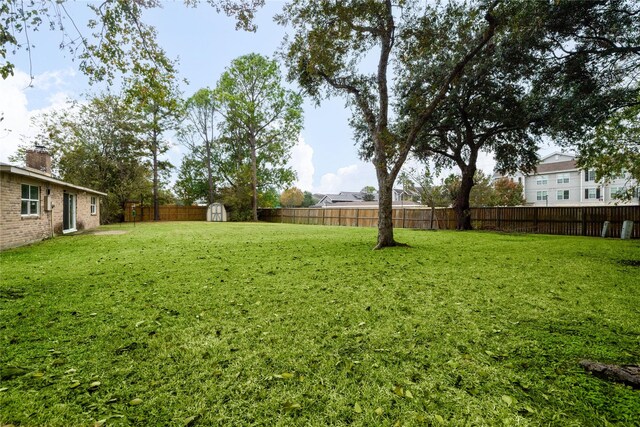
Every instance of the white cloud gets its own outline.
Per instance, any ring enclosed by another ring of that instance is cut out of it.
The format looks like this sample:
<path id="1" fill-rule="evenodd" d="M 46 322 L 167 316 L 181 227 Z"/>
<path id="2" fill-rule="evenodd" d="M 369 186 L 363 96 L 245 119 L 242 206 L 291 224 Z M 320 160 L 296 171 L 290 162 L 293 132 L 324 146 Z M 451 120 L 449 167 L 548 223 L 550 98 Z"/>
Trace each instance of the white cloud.
<path id="1" fill-rule="evenodd" d="M 76 71 L 70 68 L 65 70 L 47 71 L 35 76 L 31 86 L 36 89 L 45 91 L 54 90 L 58 90 L 69 86 L 69 82 L 73 80 L 76 76 Z"/>
<path id="2" fill-rule="evenodd" d="M 4 162 L 8 162 L 8 156 L 15 152 L 20 141 L 20 136 L 28 132 L 30 125 L 30 115 L 28 109 L 28 102 L 25 90 L 30 82 L 30 78 L 26 73 L 16 70 L 14 76 L 10 77 L 5 80 L 0 79 L 0 92 L 2 95 L 0 98 L 0 115 L 3 119 L 0 123 L 0 161 Z"/>
<path id="3" fill-rule="evenodd" d="M 306 144 L 303 138 L 299 137 L 298 141 L 292 150 L 291 157 L 289 164 L 296 172 L 297 175 L 297 179 L 294 185 L 304 191 L 311 191 L 313 186 L 313 179 L 315 170 L 312 159 L 313 157 L 313 149 L 310 145 Z"/>
<path id="4" fill-rule="evenodd" d="M 359 191 L 364 187 L 369 185 L 377 187 L 377 181 L 375 171 L 373 165 L 369 163 L 359 162 L 345 167 L 339 168 L 336 173 L 329 173 L 325 174 L 321 177 L 319 186 L 313 189 L 315 193 L 330 194 L 338 193 L 341 191 Z"/>
<path id="5" fill-rule="evenodd" d="M 29 87 L 31 80 L 28 74 L 16 69 L 14 75 L 4 80 L 0 78 L 0 115 L 4 118 L 0 123 L 0 162 L 8 162 L 8 157 L 15 153 L 22 140 L 35 135 L 36 131 L 31 124 L 31 119 L 36 115 L 65 107 L 70 94 L 60 89 L 66 86 L 64 79 L 73 77 L 74 73 L 66 71 L 56 72 L 48 72 L 34 77 L 33 87 Z M 41 89 L 47 90 L 46 104 L 43 108 L 30 110 L 28 97 L 29 91 Z"/>

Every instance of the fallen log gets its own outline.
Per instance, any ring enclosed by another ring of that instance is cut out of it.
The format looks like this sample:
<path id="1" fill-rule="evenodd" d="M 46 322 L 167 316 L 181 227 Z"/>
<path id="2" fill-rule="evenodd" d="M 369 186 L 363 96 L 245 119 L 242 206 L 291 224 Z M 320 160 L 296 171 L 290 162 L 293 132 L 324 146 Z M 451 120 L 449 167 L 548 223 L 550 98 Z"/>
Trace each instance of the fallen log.
<path id="1" fill-rule="evenodd" d="M 636 365 L 616 365 L 604 364 L 588 360 L 582 360 L 579 363 L 583 368 L 597 377 L 606 380 L 620 382 L 630 386 L 636 389 L 640 389 L 640 366 Z"/>

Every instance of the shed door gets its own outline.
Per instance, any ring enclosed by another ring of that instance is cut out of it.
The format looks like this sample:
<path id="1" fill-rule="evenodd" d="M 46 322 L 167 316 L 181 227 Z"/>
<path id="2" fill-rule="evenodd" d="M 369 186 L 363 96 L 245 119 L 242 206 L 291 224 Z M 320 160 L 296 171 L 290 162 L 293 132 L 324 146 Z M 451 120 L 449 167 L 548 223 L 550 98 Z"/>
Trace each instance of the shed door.
<path id="1" fill-rule="evenodd" d="M 64 193 L 63 198 L 63 232 L 72 231 L 76 231 L 76 196 L 68 193 Z"/>

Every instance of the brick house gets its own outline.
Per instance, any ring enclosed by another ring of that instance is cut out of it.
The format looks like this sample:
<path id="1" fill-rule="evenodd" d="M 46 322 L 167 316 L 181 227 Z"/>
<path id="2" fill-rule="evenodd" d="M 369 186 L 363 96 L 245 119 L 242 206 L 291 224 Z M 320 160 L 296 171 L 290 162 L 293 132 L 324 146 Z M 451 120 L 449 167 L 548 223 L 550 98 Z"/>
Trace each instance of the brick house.
<path id="1" fill-rule="evenodd" d="M 45 151 L 36 149 L 27 153 L 26 168 L 0 163 L 0 250 L 19 246 L 43 240 L 57 235 L 71 233 L 81 230 L 94 228 L 100 226 L 100 197 L 107 194 L 87 188 L 67 183 L 51 176 L 51 157 Z"/>

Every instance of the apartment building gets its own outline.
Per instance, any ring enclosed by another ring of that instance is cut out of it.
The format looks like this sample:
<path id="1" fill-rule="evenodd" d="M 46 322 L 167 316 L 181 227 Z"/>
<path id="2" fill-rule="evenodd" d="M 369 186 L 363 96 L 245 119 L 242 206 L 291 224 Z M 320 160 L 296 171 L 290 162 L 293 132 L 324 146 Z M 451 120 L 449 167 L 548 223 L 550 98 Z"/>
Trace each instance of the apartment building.
<path id="1" fill-rule="evenodd" d="M 626 189 L 630 185 L 637 187 L 637 183 L 626 176 L 621 176 L 609 182 L 596 182 L 595 171 L 578 169 L 574 154 L 556 152 L 541 159 L 534 173 L 530 175 L 518 173 L 512 176 L 513 180 L 522 184 L 527 205 L 534 206 L 602 206 L 618 204 L 623 205 L 639 205 L 638 192 L 638 187 L 635 196 L 631 201 L 623 202 L 616 198 L 616 194 Z M 501 175 L 493 175 L 497 179 Z"/>

